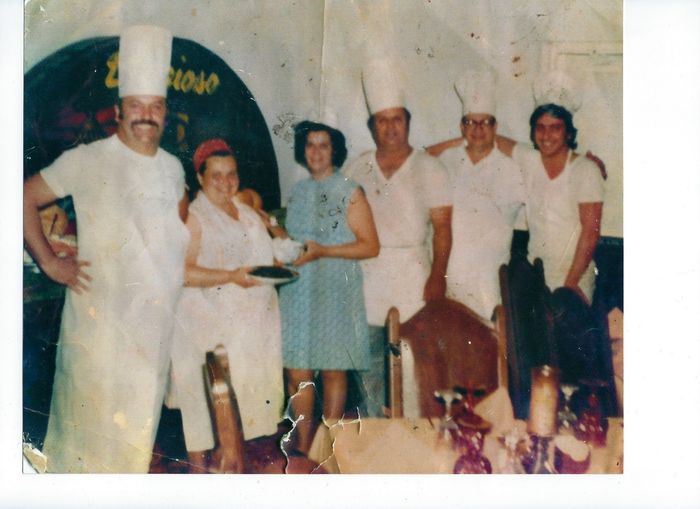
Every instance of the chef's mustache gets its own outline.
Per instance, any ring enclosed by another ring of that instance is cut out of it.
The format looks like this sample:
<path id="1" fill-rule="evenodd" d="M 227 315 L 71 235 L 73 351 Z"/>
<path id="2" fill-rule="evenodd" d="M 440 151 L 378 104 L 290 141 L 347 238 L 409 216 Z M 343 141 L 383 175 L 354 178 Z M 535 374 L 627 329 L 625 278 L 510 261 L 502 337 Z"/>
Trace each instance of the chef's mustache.
<path id="1" fill-rule="evenodd" d="M 131 123 L 132 128 L 141 124 L 148 125 L 158 128 L 160 127 L 160 124 L 153 120 L 147 119 L 140 119 L 142 120 L 137 120 Z"/>

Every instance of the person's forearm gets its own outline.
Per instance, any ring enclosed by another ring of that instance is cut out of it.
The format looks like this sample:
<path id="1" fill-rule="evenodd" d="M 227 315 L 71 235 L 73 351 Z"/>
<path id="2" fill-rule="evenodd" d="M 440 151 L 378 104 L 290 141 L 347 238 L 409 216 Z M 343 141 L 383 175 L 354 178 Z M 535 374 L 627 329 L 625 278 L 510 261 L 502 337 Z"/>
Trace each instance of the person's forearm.
<path id="1" fill-rule="evenodd" d="M 234 280 L 234 271 L 219 269 L 214 269 L 206 268 L 194 265 L 187 265 L 185 269 L 185 286 L 190 287 L 209 287 L 236 282 Z"/>
<path id="2" fill-rule="evenodd" d="M 56 256 L 43 232 L 42 226 L 37 204 L 27 193 L 24 194 L 23 217 L 24 240 L 28 251 L 38 265 L 42 268 Z"/>
<path id="3" fill-rule="evenodd" d="M 375 257 L 379 254 L 379 244 L 374 242 L 361 240 L 357 240 L 350 243 L 335 245 L 320 245 L 321 252 L 319 258 L 324 257 L 329 257 L 351 259 L 363 259 Z"/>
<path id="4" fill-rule="evenodd" d="M 598 243 L 600 235 L 598 230 L 582 232 L 578 240 L 574 257 L 565 281 L 563 286 L 572 287 L 578 286 L 581 278 L 592 261 L 594 253 Z"/>
<path id="5" fill-rule="evenodd" d="M 515 140 L 500 135 L 496 135 L 495 139 L 496 145 L 499 151 L 500 151 L 505 155 L 509 157 L 513 157 L 513 151 L 516 144 Z"/>
<path id="6" fill-rule="evenodd" d="M 452 237 L 451 228 L 448 226 L 435 231 L 432 243 L 433 253 L 433 257 L 431 269 L 431 276 L 440 277 L 445 277 L 452 243 Z"/>
<path id="7" fill-rule="evenodd" d="M 267 229 L 270 234 L 273 238 L 277 238 L 284 239 L 289 238 L 289 236 L 285 229 L 280 226 L 276 226 L 270 225 L 271 226 L 266 226 Z"/>

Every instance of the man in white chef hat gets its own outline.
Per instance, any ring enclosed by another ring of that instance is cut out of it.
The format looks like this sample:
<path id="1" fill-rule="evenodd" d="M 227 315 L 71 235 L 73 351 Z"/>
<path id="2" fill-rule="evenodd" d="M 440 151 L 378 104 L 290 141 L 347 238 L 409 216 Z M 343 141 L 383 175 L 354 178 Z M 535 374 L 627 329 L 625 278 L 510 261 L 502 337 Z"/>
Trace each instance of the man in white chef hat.
<path id="1" fill-rule="evenodd" d="M 574 115 L 582 103 L 577 81 L 559 69 L 538 76 L 533 85 L 534 98 L 536 106 L 530 117 L 530 137 L 532 145 L 517 143 L 507 138 L 497 137 L 498 149 L 511 156 L 522 168 L 526 192 L 526 208 L 529 233 L 528 254 L 530 259 L 540 258 L 543 262 L 545 282 L 552 291 L 551 302 L 554 317 L 553 334 L 557 347 L 558 365 L 563 383 L 579 383 L 583 378 L 607 380 L 610 384 L 600 394 L 606 414 L 613 407 L 614 395 L 608 394 L 614 386 L 610 347 L 596 316 L 590 306 L 595 284 L 596 270 L 593 256 L 599 240 L 604 198 L 604 167 L 599 159 L 589 153 L 584 156 L 577 153 L 577 130 L 574 125 Z"/>
<path id="2" fill-rule="evenodd" d="M 115 106 L 118 126 L 116 135 L 65 152 L 56 161 L 24 183 L 24 232 L 26 244 L 36 262 L 51 279 L 67 286 L 57 352 L 56 369 L 48 428 L 43 450 L 49 472 L 148 472 L 168 371 L 174 307 L 183 285 L 184 257 L 188 235 L 182 220 L 186 209 L 184 172 L 179 159 L 159 148 L 166 115 L 167 78 L 170 65 L 172 37 L 168 31 L 155 26 L 135 26 L 125 29 L 120 38 L 119 73 L 119 104 Z M 40 227 L 38 209 L 68 194 L 73 197 L 78 229 L 78 258 L 58 258 L 52 251 Z"/>
<path id="3" fill-rule="evenodd" d="M 374 59 L 363 68 L 362 79 L 370 117 L 367 123 L 377 148 L 366 152 L 348 165 L 346 173 L 363 187 L 372 210 L 381 246 L 379 257 L 362 261 L 365 303 L 370 330 L 372 369 L 359 373 L 366 396 L 365 407 L 360 410 L 370 416 L 382 416 L 385 403 L 385 323 L 388 311 L 393 306 L 398 307 L 402 321 L 410 318 L 428 301 L 444 297 L 446 289 L 445 275 L 452 242 L 450 224 L 452 211 L 447 172 L 439 162 L 422 151 L 415 150 L 409 143 L 410 114 L 406 106 L 403 90 L 403 76 L 395 61 Z"/>
<path id="4" fill-rule="evenodd" d="M 577 131 L 573 122 L 573 115 L 581 105 L 580 93 L 572 77 L 561 71 L 555 70 L 540 76 L 533 85 L 536 107 L 530 118 L 530 136 L 533 146 L 528 146 L 503 137 L 497 137 L 498 148 L 514 159 L 523 170 L 527 198 L 526 203 L 529 234 L 528 253 L 531 259 L 542 258 L 546 283 L 553 290 L 559 287 L 569 287 L 589 305 L 593 294 L 595 275 L 593 255 L 599 239 L 604 196 L 603 168 L 599 168 L 589 157 L 596 160 L 592 155 L 582 156 L 575 152 Z"/>
<path id="5" fill-rule="evenodd" d="M 462 115 L 460 125 L 463 140 L 460 144 L 441 152 L 438 157 L 448 170 L 453 198 L 452 230 L 453 244 L 447 271 L 447 296 L 464 304 L 487 320 L 491 319 L 494 309 L 500 302 L 499 266 L 509 261 L 514 225 L 525 198 L 521 172 L 515 163 L 495 148 L 496 125 L 496 83 L 491 71 L 469 71 L 456 82 L 455 89 L 462 103 Z"/>

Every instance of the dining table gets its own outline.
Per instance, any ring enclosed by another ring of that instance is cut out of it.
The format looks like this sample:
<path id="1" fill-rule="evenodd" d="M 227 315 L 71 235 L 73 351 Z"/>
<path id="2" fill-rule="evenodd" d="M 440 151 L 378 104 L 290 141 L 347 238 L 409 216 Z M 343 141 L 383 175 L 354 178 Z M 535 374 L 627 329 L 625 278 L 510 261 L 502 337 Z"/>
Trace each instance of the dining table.
<path id="1" fill-rule="evenodd" d="M 412 416 L 400 418 L 360 418 L 343 419 L 331 425 L 320 424 L 308 456 L 312 460 L 320 464 L 330 473 L 355 474 L 448 474 L 453 473 L 456 462 L 462 453 L 452 442 L 442 425 L 443 419 Z M 495 412 L 492 407 L 482 412 L 494 425 L 484 438 L 482 454 L 488 459 L 494 474 L 511 473 L 508 467 L 509 455 L 502 438 L 510 432 L 527 439 L 527 421 L 513 419 L 510 413 L 501 411 Z M 592 440 L 587 443 L 590 451 L 590 462 L 583 474 L 621 474 L 623 470 L 624 449 L 623 433 L 624 425 L 622 417 L 609 417 L 607 421 L 607 428 L 604 445 Z M 548 452 L 549 463 L 554 465 L 554 440 L 550 440 Z"/>

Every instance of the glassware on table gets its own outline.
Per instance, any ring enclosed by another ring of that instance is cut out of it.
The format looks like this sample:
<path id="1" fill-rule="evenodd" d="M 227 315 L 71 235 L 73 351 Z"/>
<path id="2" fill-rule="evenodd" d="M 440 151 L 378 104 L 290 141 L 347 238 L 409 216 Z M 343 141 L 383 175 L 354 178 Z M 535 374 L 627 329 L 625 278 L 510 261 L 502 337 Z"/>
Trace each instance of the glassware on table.
<path id="1" fill-rule="evenodd" d="M 520 449 L 526 438 L 523 430 L 519 430 L 515 427 L 504 435 L 499 438 L 499 442 L 504 449 L 505 453 L 505 457 L 498 472 L 502 474 L 522 474 L 526 473 L 522 463 L 522 455 Z"/>
<path id="2" fill-rule="evenodd" d="M 460 411 L 452 417 L 457 429 L 450 429 L 454 445 L 463 453 L 456 462 L 453 471 L 457 474 L 492 474 L 492 467 L 490 462 L 483 454 L 483 450 L 485 435 L 491 430 L 491 424 L 473 412 L 473 398 L 467 396 Z"/>
<path id="3" fill-rule="evenodd" d="M 446 389 L 442 390 L 436 390 L 434 393 L 435 398 L 439 400 L 445 407 L 445 413 L 440 422 L 438 440 L 440 441 L 447 442 L 451 440 L 451 432 L 457 429 L 457 426 L 452 417 L 452 407 L 455 402 L 460 401 L 463 397 L 461 393 L 451 389 Z"/>
<path id="4" fill-rule="evenodd" d="M 530 434 L 546 437 L 550 437 L 556 434 L 557 430 L 557 415 L 559 392 L 559 370 L 549 365 L 544 365 L 532 368 L 531 373 L 532 380 L 531 385 L 529 413 L 527 429 Z"/>
<path id="5" fill-rule="evenodd" d="M 527 428 L 530 438 L 530 448 L 522 463 L 526 472 L 530 474 L 547 474 L 556 473 L 548 458 L 549 443 L 557 432 L 557 414 L 559 398 L 559 385 L 560 373 L 557 368 L 547 365 L 532 368 L 531 395 Z"/>
<path id="6" fill-rule="evenodd" d="M 563 408 L 558 412 L 559 429 L 559 433 L 569 434 L 574 432 L 574 428 L 578 419 L 576 414 L 571 410 L 571 397 L 578 389 L 578 385 L 568 384 L 562 384 L 560 388 L 564 398 L 563 401 Z"/>
<path id="7" fill-rule="evenodd" d="M 586 472 L 590 466 L 591 456 L 591 449 L 589 445 L 575 438 L 573 435 L 568 434 L 566 435 L 558 435 L 554 440 L 554 466 L 557 472 L 561 474 L 582 474 Z"/>
<path id="8" fill-rule="evenodd" d="M 531 444 L 529 452 L 523 459 L 522 464 L 527 474 L 556 474 L 556 471 L 549 460 L 549 444 L 553 437 L 551 436 L 542 436 L 531 434 L 530 436 Z"/>
<path id="9" fill-rule="evenodd" d="M 607 434 L 608 422 L 604 417 L 598 394 L 599 390 L 608 386 L 607 382 L 597 379 L 588 379 L 580 382 L 589 389 L 586 407 L 574 428 L 576 438 L 590 444 L 595 447 L 604 447 L 607 442 Z"/>

